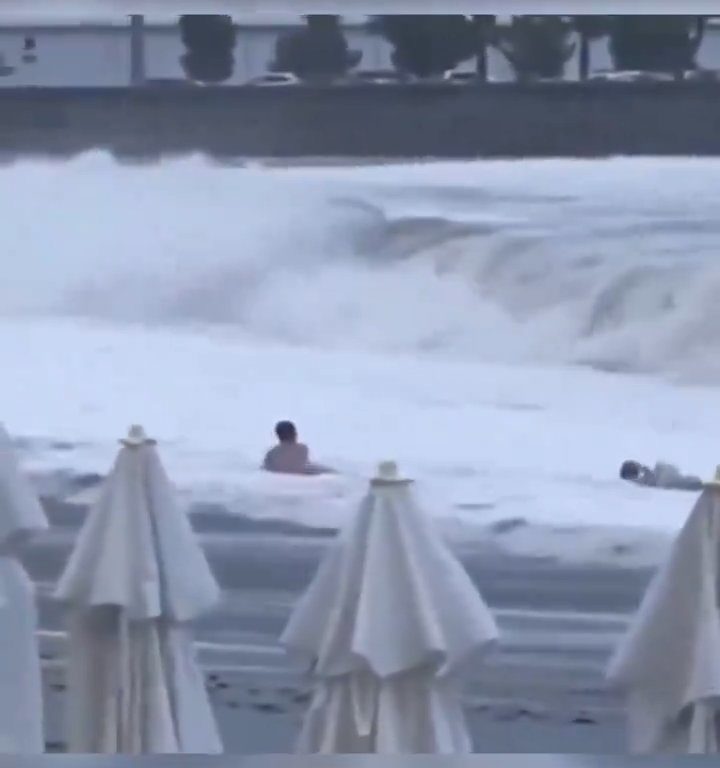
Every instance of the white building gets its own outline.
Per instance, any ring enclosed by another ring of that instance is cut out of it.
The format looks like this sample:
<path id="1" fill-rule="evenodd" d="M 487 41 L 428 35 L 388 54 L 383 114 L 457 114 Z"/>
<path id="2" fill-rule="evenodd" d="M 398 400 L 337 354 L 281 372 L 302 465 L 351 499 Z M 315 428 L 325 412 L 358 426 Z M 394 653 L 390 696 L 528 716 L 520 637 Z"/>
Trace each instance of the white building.
<path id="1" fill-rule="evenodd" d="M 102 20 L 86 23 L 79 19 L 43 20 L 14 16 L 0 23 L 0 86 L 127 86 L 130 82 L 131 63 L 130 24 L 127 18 L 118 18 L 117 22 Z M 239 27 L 234 74 L 228 84 L 239 84 L 265 73 L 274 55 L 275 41 L 278 35 L 301 23 L 300 17 L 289 15 L 259 16 L 261 15 L 235 15 Z M 148 16 L 145 23 L 145 70 L 147 79 L 180 79 L 184 77 L 180 62 L 183 49 L 176 17 Z M 390 69 L 390 47 L 383 39 L 367 32 L 364 16 L 343 17 L 349 47 L 363 51 L 361 69 Z M 701 66 L 720 69 L 720 28 L 710 27 L 699 56 Z M 502 55 L 491 49 L 488 63 L 490 77 L 497 79 L 512 79 L 512 71 Z M 592 69 L 604 69 L 612 67 L 606 41 L 598 41 L 592 48 Z M 35 41 L 34 62 L 23 61 L 25 41 L 28 37 Z M 570 61 L 566 69 L 568 78 L 577 77 L 577 61 Z M 462 69 L 473 69 L 474 63 L 469 60 Z"/>
<path id="2" fill-rule="evenodd" d="M 0 86 L 126 86 L 130 83 L 131 60 L 131 38 L 129 21 L 84 23 L 64 20 L 57 22 L 40 23 L 33 19 L 25 23 L 15 21 L 0 26 L 0 65 L 4 64 L 6 73 L 0 80 Z M 228 84 L 239 84 L 265 73 L 274 56 L 275 42 L 278 35 L 302 23 L 299 17 L 282 18 L 272 17 L 260 20 L 256 17 L 248 19 L 236 17 L 239 26 L 235 57 L 234 75 Z M 147 79 L 176 79 L 185 77 L 179 60 L 184 51 L 177 22 L 147 19 L 145 25 L 145 71 Z M 390 68 L 390 48 L 384 40 L 365 31 L 363 18 L 346 20 L 346 37 L 351 48 L 363 50 L 362 67 L 366 69 Z M 34 39 L 36 61 L 28 64 L 22 60 L 26 38 Z"/>

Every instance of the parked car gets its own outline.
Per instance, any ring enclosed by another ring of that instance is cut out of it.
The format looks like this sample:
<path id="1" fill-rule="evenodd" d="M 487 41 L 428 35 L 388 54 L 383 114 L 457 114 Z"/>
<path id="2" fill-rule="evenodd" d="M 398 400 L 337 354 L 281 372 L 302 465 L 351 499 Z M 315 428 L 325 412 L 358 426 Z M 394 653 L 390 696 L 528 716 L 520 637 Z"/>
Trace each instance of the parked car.
<path id="1" fill-rule="evenodd" d="M 403 76 L 394 70 L 362 70 L 353 73 L 348 77 L 349 82 L 361 83 L 384 84 L 392 84 L 405 81 Z"/>
<path id="2" fill-rule="evenodd" d="M 697 69 L 695 70 L 691 70 L 684 72 L 684 79 L 691 81 L 710 81 L 712 82 L 720 80 L 720 70 Z"/>
<path id="3" fill-rule="evenodd" d="M 663 82 L 672 81 L 676 78 L 670 73 L 664 72 L 638 71 L 619 71 L 610 70 L 606 71 L 598 71 L 590 75 L 589 80 L 615 82 Z"/>
<path id="4" fill-rule="evenodd" d="M 477 81 L 477 73 L 473 71 L 456 71 L 452 70 L 445 73 L 443 77 L 445 81 L 457 84 L 471 84 Z"/>
<path id="5" fill-rule="evenodd" d="M 293 73 L 287 72 L 271 72 L 250 79 L 246 84 L 252 86 L 282 86 L 295 85 L 301 82 Z"/>

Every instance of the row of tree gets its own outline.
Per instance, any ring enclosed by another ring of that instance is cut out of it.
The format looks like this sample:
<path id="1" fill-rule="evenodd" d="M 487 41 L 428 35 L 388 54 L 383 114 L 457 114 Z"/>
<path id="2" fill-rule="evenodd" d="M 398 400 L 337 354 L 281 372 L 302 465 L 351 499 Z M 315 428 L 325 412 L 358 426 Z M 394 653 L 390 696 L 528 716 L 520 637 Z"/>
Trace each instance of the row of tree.
<path id="1" fill-rule="evenodd" d="M 370 30 L 386 39 L 392 47 L 392 64 L 401 76 L 412 78 L 434 78 L 470 59 L 475 58 L 478 78 L 487 79 L 487 58 L 490 47 L 500 51 L 510 64 L 518 80 L 563 77 L 568 60 L 578 53 L 580 79 L 586 79 L 590 70 L 591 41 L 606 38 L 615 69 L 678 73 L 696 68 L 696 57 L 704 35 L 707 16 L 665 15 L 597 15 L 575 16 L 527 15 L 512 16 L 509 23 L 499 24 L 495 16 L 433 15 L 383 15 L 371 17 L 368 24 Z M 326 80 L 341 77 L 360 64 L 362 53 L 349 49 L 338 15 L 311 15 L 305 17 L 305 25 L 278 37 L 274 60 L 268 64 L 271 70 L 291 72 L 303 80 Z M 233 71 L 237 31 L 230 15 L 187 15 L 180 18 L 181 35 L 185 49 L 181 62 L 188 78 L 202 83 L 220 83 L 230 78 Z"/>

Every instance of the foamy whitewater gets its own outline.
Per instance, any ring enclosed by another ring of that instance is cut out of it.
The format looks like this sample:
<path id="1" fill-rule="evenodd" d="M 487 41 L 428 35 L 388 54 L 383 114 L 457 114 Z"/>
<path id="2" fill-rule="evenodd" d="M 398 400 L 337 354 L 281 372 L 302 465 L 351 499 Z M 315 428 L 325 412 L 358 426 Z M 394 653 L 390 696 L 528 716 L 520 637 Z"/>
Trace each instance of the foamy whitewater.
<path id="1" fill-rule="evenodd" d="M 328 527 L 343 522 L 378 459 L 394 458 L 418 481 L 445 532 L 464 540 L 490 536 L 496 522 L 525 521 L 493 539 L 510 549 L 580 558 L 654 560 L 692 506 L 693 494 L 632 488 L 616 478 L 625 457 L 676 462 L 685 471 L 711 476 L 720 460 L 717 435 L 720 412 L 720 266 L 716 252 L 720 234 L 720 161 L 701 159 L 649 159 L 506 161 L 317 168 L 219 167 L 200 158 L 169 160 L 157 166 L 118 166 L 108 156 L 91 154 L 70 162 L 25 161 L 0 169 L 4 254 L 0 287 L 0 399 L 3 419 L 13 434 L 30 440 L 29 469 L 105 472 L 129 423 L 141 422 L 161 441 L 168 468 L 188 499 L 220 502 L 239 513 Z M 267 477 L 257 468 L 279 418 L 295 419 L 316 460 L 335 465 L 342 475 L 315 479 Z M 72 451 L 53 449 L 53 440 L 74 443 Z"/>

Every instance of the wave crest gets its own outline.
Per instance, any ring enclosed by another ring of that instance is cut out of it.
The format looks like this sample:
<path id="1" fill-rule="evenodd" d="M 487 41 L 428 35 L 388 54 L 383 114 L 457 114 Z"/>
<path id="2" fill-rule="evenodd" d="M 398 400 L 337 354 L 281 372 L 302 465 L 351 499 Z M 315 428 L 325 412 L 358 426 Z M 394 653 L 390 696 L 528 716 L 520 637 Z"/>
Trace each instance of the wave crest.
<path id="1" fill-rule="evenodd" d="M 587 181 L 559 191 L 551 163 L 473 163 L 454 166 L 443 165 L 440 180 L 431 165 L 424 172 L 383 169 L 371 172 L 213 167 L 197 157 L 144 168 L 120 168 L 103 156 L 91 155 L 66 164 L 22 163 L 0 169 L 0 199 L 8 252 L 0 298 L 5 312 L 38 311 L 167 324 L 224 324 L 256 338 L 332 348 L 452 354 L 514 362 L 570 362 L 620 370 L 673 374 L 704 381 L 720 380 L 720 310 L 715 299 L 720 282 L 720 266 L 715 266 L 716 212 L 719 195 L 712 168 L 704 188 L 692 162 L 654 161 L 669 174 L 693 181 L 696 205 L 689 209 L 684 188 L 643 186 L 643 196 L 622 198 L 617 189 L 632 182 L 639 166 L 632 160 L 579 162 L 554 166 L 562 176 L 570 167 Z M 466 176 L 473 168 L 478 176 L 474 187 Z"/>

